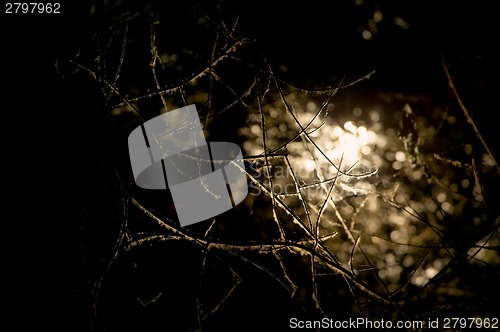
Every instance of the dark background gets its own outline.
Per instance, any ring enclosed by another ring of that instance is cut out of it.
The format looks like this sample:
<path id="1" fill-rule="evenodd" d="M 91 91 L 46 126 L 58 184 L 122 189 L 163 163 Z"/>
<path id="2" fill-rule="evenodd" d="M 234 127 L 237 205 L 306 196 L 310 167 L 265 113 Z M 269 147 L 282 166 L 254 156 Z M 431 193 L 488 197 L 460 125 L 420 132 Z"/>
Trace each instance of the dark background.
<path id="1" fill-rule="evenodd" d="M 63 13 L 59 17 L 6 15 L 3 8 L 0 18 L 2 99 L 3 180 L 4 190 L 3 239 L 7 296 L 6 304 L 18 314 L 10 316 L 18 327 L 25 325 L 50 326 L 52 330 L 67 330 L 68 305 L 71 294 L 79 284 L 82 271 L 79 263 L 78 220 L 81 197 L 84 150 L 94 143 L 82 138 L 79 128 L 88 109 L 89 81 L 65 80 L 55 70 L 56 57 L 72 51 L 91 37 L 96 24 L 89 15 L 89 4 L 76 5 L 62 2 Z M 354 1 L 340 1 L 326 5 L 324 1 L 288 2 L 248 1 L 227 4 L 240 8 L 243 26 L 253 35 L 273 66 L 287 66 L 286 79 L 311 86 L 320 85 L 331 79 L 353 79 L 375 69 L 376 73 L 363 87 L 368 92 L 379 88 L 413 94 L 432 94 L 443 81 L 441 61 L 443 55 L 450 61 L 465 101 L 474 112 L 474 117 L 488 142 L 495 146 L 497 140 L 492 119 L 497 111 L 498 102 L 494 96 L 494 74 L 498 68 L 496 51 L 498 20 L 491 1 L 365 1 L 362 6 L 356 6 Z M 385 15 L 378 32 L 371 41 L 364 40 L 356 27 L 365 24 L 377 8 Z M 403 30 L 390 23 L 398 16 L 410 24 L 409 30 Z"/>

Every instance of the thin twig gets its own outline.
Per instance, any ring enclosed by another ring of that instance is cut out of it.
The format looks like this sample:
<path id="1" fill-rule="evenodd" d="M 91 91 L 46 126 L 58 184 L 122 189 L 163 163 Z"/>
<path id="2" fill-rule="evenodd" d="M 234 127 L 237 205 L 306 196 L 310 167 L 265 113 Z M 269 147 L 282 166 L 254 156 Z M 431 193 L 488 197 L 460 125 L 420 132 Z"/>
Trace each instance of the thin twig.
<path id="1" fill-rule="evenodd" d="M 494 155 L 484 139 L 472 118 L 472 116 L 463 102 L 457 90 L 452 77 L 451 76 L 448 66 L 443 59 L 442 65 L 444 69 L 446 76 L 447 76 L 448 84 L 454 95 L 467 120 L 467 122 L 471 125 L 474 132 L 489 155 L 492 159 L 497 169 L 500 169 Z"/>

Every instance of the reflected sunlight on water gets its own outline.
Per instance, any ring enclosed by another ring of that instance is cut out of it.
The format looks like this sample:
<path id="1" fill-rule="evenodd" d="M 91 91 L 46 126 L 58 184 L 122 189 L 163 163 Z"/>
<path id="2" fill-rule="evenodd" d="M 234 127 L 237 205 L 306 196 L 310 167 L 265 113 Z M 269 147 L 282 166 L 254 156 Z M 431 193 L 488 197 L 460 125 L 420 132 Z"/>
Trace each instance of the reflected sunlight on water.
<path id="1" fill-rule="evenodd" d="M 248 155 L 263 156 L 264 150 L 262 136 L 265 131 L 268 154 L 283 153 L 288 156 L 291 167 L 303 189 L 302 193 L 312 216 L 318 219 L 322 235 L 336 231 L 343 235 L 328 240 L 327 244 L 348 269 L 351 262 L 365 264 L 365 259 L 358 249 L 353 251 L 354 242 L 348 240 L 360 237 L 356 247 L 362 249 L 376 267 L 378 276 L 392 288 L 400 287 L 405 280 L 411 277 L 411 283 L 420 287 L 430 281 L 451 258 L 442 255 L 438 245 L 435 251 L 422 248 L 441 242 L 444 219 L 462 215 L 463 204 L 441 183 L 447 183 L 450 188 L 469 187 L 473 181 L 470 176 L 452 187 L 455 174 L 446 171 L 438 165 L 416 164 L 411 159 L 413 151 L 407 151 L 399 135 L 401 129 L 382 122 L 381 109 L 354 107 L 351 119 L 345 116 L 338 118 L 335 111 L 326 112 L 336 107 L 331 104 L 321 109 L 322 101 L 317 102 L 293 90 L 285 97 L 292 107 L 293 116 L 287 112 L 280 99 L 263 107 L 266 124 L 264 131 L 261 124 L 261 116 L 257 108 L 250 111 L 247 121 L 249 126 L 240 129 L 240 134 L 246 138 L 243 148 Z M 422 118 L 417 118 L 423 127 L 414 138 L 417 148 L 434 139 L 437 130 Z M 439 182 L 435 183 L 427 176 L 430 168 L 437 171 Z M 282 198 L 286 201 L 287 192 L 279 192 Z M 288 205 L 295 206 L 298 202 L 289 200 Z M 326 201 L 326 211 L 319 213 Z M 265 186 L 267 178 L 259 178 Z M 273 159 L 273 166 L 281 163 Z M 421 265 L 423 258 L 429 263 Z M 481 198 L 475 190 L 477 201 Z M 274 176 L 275 184 L 279 177 Z M 417 162 L 421 160 L 417 154 Z M 349 109 L 343 112 L 349 114 Z"/>

